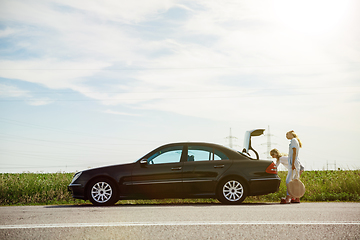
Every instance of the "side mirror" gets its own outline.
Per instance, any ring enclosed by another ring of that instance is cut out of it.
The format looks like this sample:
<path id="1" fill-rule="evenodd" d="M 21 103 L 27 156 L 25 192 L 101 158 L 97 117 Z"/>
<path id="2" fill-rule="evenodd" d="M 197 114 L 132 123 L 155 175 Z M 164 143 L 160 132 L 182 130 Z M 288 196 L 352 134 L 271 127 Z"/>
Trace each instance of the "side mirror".
<path id="1" fill-rule="evenodd" d="M 140 164 L 147 164 L 147 159 L 141 159 L 140 162 Z"/>

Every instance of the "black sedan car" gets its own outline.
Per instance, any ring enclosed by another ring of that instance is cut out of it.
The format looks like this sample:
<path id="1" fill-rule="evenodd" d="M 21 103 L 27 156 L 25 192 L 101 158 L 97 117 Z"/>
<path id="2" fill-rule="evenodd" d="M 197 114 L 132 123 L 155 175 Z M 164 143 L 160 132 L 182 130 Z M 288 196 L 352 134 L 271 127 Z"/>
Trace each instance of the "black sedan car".
<path id="1" fill-rule="evenodd" d="M 237 204 L 242 202 L 247 196 L 262 195 L 278 191 L 280 181 L 275 164 L 271 161 L 254 159 L 249 156 L 246 151 L 242 153 L 217 144 L 184 142 L 164 145 L 152 151 L 134 163 L 117 165 L 91 169 L 76 173 L 71 183 L 68 187 L 74 198 L 89 200 L 95 205 L 113 205 L 120 199 L 150 199 L 173 198 L 216 198 L 221 202 L 227 204 Z"/>

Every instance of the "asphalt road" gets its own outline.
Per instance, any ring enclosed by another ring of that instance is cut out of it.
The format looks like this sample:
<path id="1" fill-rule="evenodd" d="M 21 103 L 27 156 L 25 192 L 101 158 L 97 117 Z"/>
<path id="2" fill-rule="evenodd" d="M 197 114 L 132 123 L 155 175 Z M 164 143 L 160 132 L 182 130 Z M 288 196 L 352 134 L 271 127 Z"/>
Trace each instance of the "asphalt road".
<path id="1" fill-rule="evenodd" d="M 287 239 L 360 239 L 360 203 L 307 203 L 283 205 L 275 203 L 266 203 L 262 204 L 247 204 L 232 206 L 218 204 L 152 205 L 119 205 L 112 207 L 95 207 L 90 205 L 78 206 L 26 206 L 0 207 L 0 239 L 153 239 Z"/>

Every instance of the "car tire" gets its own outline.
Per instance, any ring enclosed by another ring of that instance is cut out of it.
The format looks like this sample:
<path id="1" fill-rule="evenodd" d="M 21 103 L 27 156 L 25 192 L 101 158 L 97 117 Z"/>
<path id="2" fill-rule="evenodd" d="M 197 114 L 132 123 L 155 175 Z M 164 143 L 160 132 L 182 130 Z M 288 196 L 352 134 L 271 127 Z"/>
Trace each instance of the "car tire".
<path id="1" fill-rule="evenodd" d="M 110 180 L 106 178 L 96 178 L 98 179 L 92 180 L 88 186 L 87 194 L 88 192 L 88 198 L 94 205 L 99 206 L 110 206 L 115 204 L 118 200 L 118 191 L 115 184 Z"/>
<path id="2" fill-rule="evenodd" d="M 238 178 L 233 177 L 231 178 L 227 178 L 220 182 L 217 189 L 217 197 L 220 202 L 224 204 L 239 204 L 243 202 L 247 195 L 247 187 L 243 180 L 238 179 Z"/>

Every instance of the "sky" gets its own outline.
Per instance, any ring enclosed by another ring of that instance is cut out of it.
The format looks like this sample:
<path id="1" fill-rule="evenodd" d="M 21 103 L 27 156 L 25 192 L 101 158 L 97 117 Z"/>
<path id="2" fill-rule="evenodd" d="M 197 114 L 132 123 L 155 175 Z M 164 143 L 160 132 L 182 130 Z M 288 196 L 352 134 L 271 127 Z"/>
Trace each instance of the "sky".
<path id="1" fill-rule="evenodd" d="M 0 172 L 73 172 L 93 167 L 134 162 L 153 149 L 167 143 L 187 141 L 210 142 L 228 146 L 230 133 L 236 150 L 242 150 L 244 134 L 247 130 L 265 128 L 265 135 L 252 140 L 262 159 L 269 159 L 268 148 L 275 148 L 287 154 L 289 141 L 285 137 L 286 131 L 295 130 L 303 144 L 299 157 L 306 170 L 343 169 L 359 169 L 360 119 L 360 2 L 355 0 L 233 0 L 225 1 L 203 0 L 180 1 L 174 0 L 92 1 L 76 0 L 1 0 L 0 5 Z"/>

